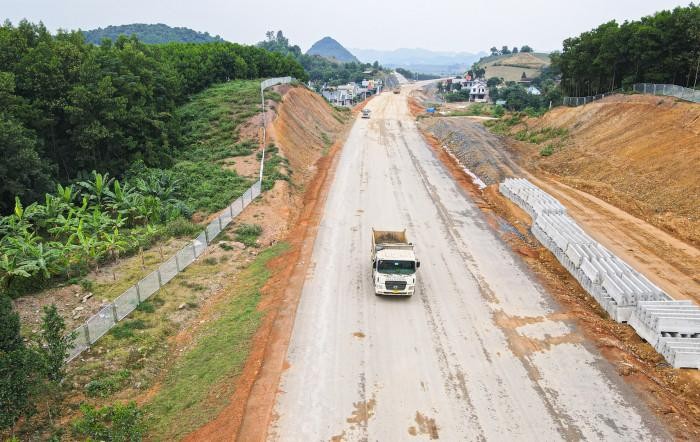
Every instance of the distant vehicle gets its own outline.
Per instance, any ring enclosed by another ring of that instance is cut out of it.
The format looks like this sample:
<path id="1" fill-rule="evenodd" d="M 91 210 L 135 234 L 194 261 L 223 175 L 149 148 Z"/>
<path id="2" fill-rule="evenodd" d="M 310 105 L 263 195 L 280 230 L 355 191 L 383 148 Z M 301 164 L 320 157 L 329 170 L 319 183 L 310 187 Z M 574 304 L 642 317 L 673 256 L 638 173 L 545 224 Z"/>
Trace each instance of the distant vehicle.
<path id="1" fill-rule="evenodd" d="M 400 89 L 398 88 L 394 88 L 393 91 L 394 94 L 400 94 Z"/>
<path id="2" fill-rule="evenodd" d="M 372 229 L 372 246 L 371 250 L 372 268 L 372 275 L 376 295 L 395 295 L 410 296 L 414 294 L 416 283 L 416 269 L 420 267 L 420 263 L 415 256 L 413 243 L 407 242 L 406 231 L 384 231 Z"/>
<path id="3" fill-rule="evenodd" d="M 367 119 L 369 119 L 371 111 L 368 109 L 362 109 L 362 118 Z"/>

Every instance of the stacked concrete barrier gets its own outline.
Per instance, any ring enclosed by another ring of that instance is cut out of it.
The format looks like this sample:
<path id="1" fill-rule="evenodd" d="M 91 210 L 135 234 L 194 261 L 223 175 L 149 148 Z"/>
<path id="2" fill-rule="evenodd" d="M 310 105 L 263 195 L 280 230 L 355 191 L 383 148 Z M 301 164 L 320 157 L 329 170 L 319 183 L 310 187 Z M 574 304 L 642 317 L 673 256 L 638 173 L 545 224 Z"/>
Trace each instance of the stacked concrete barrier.
<path id="1" fill-rule="evenodd" d="M 558 260 L 613 319 L 619 322 L 629 322 L 642 338 L 650 343 L 675 367 L 700 368 L 700 308 L 688 301 L 675 301 L 654 284 L 584 232 L 568 214 L 560 202 L 525 179 L 506 179 L 499 187 L 500 192 L 515 203 L 532 217 L 532 233 Z"/>

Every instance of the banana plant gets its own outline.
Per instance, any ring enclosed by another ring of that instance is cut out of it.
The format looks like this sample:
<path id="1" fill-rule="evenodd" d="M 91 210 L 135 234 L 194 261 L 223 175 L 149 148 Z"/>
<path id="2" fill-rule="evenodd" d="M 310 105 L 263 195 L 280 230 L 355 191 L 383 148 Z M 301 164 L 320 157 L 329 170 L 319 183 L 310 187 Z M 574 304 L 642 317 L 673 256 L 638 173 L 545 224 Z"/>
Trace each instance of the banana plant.
<path id="1" fill-rule="evenodd" d="M 100 174 L 93 170 L 92 173 L 93 180 L 84 180 L 77 183 L 82 189 L 83 195 L 96 204 L 101 206 L 106 195 L 113 180 L 114 179 L 109 177 L 109 173 Z"/>
<path id="2" fill-rule="evenodd" d="M 116 179 L 113 184 L 113 190 L 108 191 L 106 199 L 109 210 L 125 218 L 126 224 L 132 226 L 135 224 L 138 213 L 138 205 L 140 204 L 141 200 L 140 196 L 135 188 L 126 183 L 122 184 Z"/>
<path id="3" fill-rule="evenodd" d="M 58 273 L 57 261 L 59 260 L 60 251 L 50 247 L 45 247 L 43 242 L 38 242 L 40 243 L 29 244 L 27 248 L 26 262 L 30 264 L 33 268 L 35 273 L 40 273 L 44 278 L 48 279 L 53 275 Z"/>
<path id="4" fill-rule="evenodd" d="M 75 196 L 72 185 L 66 186 L 65 187 L 60 184 L 57 184 L 57 196 L 63 203 L 68 205 L 72 203 Z"/>
<path id="5" fill-rule="evenodd" d="M 15 256 L 12 256 L 8 253 L 3 253 L 0 257 L 0 287 L 4 290 L 9 287 L 13 279 L 19 277 L 28 278 L 32 276 L 37 270 L 33 263 L 28 261 L 18 261 Z"/>
<path id="6" fill-rule="evenodd" d="M 114 261 L 118 262 L 119 258 L 119 253 L 125 251 L 128 244 L 126 240 L 119 232 L 118 228 L 115 227 L 112 234 L 106 233 L 106 232 L 102 234 L 103 240 L 105 244 L 105 248 L 107 252 L 111 257 Z"/>

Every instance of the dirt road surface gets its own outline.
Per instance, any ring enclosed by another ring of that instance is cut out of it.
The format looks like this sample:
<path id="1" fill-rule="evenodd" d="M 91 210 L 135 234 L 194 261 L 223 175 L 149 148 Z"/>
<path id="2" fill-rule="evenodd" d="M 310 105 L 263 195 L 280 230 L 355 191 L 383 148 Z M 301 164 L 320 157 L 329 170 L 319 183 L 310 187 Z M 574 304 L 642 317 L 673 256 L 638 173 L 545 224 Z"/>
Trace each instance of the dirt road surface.
<path id="1" fill-rule="evenodd" d="M 424 141 L 408 111 L 405 85 L 401 95 L 384 93 L 367 104 L 373 115 L 369 120 L 358 119 L 345 144 L 329 194 L 304 285 L 287 356 L 288 366 L 281 379 L 268 439 L 283 441 L 338 440 L 542 440 L 583 439 L 604 440 L 669 439 L 668 434 L 597 350 L 578 333 L 575 323 L 556 304 L 520 261 L 487 225 L 480 210 L 452 179 Z M 407 229 L 421 263 L 417 293 L 411 298 L 375 297 L 370 268 L 370 228 Z"/>

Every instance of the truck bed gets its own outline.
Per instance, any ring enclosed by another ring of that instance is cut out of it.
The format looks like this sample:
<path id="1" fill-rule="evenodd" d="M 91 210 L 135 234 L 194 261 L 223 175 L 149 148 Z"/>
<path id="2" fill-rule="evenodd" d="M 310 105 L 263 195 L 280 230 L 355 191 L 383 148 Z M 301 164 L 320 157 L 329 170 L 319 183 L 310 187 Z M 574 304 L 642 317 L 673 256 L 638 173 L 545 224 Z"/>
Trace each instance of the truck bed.
<path id="1" fill-rule="evenodd" d="M 384 244 L 407 244 L 406 230 L 400 231 L 385 231 L 377 230 L 373 229 L 373 243 L 377 245 Z"/>

